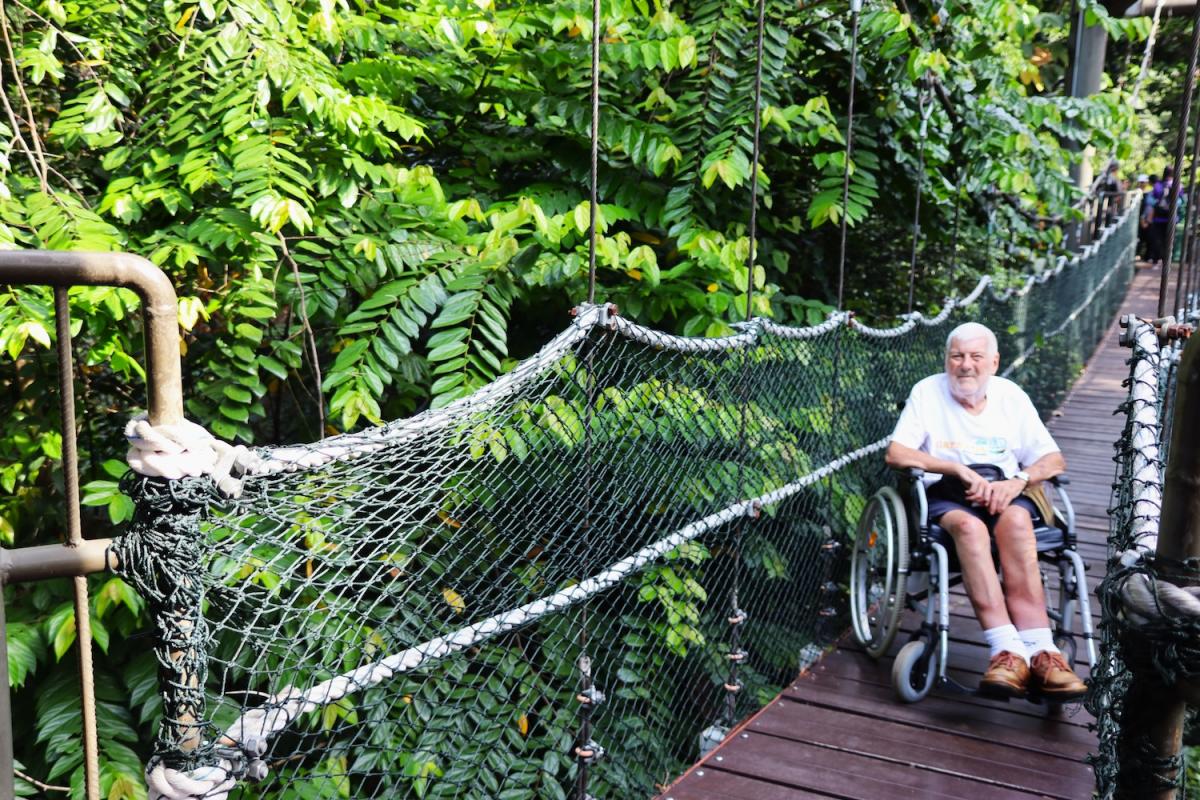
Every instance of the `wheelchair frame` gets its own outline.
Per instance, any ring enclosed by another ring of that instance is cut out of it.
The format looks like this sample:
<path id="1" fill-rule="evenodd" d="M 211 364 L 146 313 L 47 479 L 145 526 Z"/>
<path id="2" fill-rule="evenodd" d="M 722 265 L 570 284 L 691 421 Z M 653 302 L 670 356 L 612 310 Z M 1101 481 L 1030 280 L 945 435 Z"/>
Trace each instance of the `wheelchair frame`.
<path id="1" fill-rule="evenodd" d="M 947 675 L 950 621 L 950 589 L 962 580 L 961 572 L 951 572 L 951 551 L 932 536 L 922 469 L 903 470 L 912 502 L 906 505 L 894 488 L 884 486 L 871 498 L 860 519 L 851 560 L 851 613 L 855 637 L 874 659 L 887 652 L 899 628 L 900 618 L 905 607 L 919 612 L 924 620 L 897 654 L 892 669 L 892 684 L 899 698 L 909 703 L 923 699 L 935 684 L 972 695 L 979 691 L 963 685 Z M 1039 563 L 1053 564 L 1058 570 L 1057 605 L 1046 610 L 1054 627 L 1054 641 L 1072 664 L 1077 654 L 1077 635 L 1084 639 L 1089 666 L 1095 666 L 1096 652 L 1084 562 L 1076 550 L 1075 513 L 1065 488 L 1070 481 L 1064 474 L 1048 481 L 1055 486 L 1057 516 L 1065 526 L 1052 525 L 1065 533 L 1064 545 L 1038 552 Z M 872 578 L 879 565 L 871 566 L 871 556 L 881 536 L 888 550 L 882 574 L 882 588 Z M 1073 617 L 1079 613 L 1081 631 L 1073 631 Z M 910 588 L 914 577 L 924 586 Z M 910 544 L 908 532 L 911 528 L 916 534 Z"/>

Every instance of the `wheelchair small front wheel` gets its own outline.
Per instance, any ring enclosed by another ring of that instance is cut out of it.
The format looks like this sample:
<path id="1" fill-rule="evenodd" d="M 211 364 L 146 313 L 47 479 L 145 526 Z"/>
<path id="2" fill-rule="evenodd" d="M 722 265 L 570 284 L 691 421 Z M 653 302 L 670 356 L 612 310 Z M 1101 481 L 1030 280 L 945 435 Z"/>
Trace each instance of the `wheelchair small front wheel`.
<path id="1" fill-rule="evenodd" d="M 1076 660 L 1078 644 L 1074 635 L 1069 633 L 1061 632 L 1054 635 L 1053 640 L 1054 645 L 1062 652 L 1064 658 L 1073 668 Z"/>
<path id="2" fill-rule="evenodd" d="M 892 684 L 897 695 L 903 702 L 914 703 L 924 699 L 932 689 L 937 674 L 936 659 L 936 651 L 926 639 L 917 639 L 906 644 L 898 653 L 892 666 Z"/>
<path id="3" fill-rule="evenodd" d="M 872 496 L 860 517 L 856 531 L 851 559 L 850 590 L 851 621 L 855 637 L 871 657 L 878 658 L 888 650 L 899 628 L 900 615 L 905 606 L 909 555 L 908 527 L 903 503 L 898 493 L 886 485 Z"/>

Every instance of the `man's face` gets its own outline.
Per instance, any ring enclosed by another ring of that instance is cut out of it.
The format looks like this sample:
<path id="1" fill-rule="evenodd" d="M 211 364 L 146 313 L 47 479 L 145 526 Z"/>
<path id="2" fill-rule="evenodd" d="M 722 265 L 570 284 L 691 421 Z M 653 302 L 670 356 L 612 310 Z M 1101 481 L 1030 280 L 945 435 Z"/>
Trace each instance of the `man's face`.
<path id="1" fill-rule="evenodd" d="M 984 336 L 967 340 L 957 339 L 952 340 L 946 356 L 945 369 L 950 381 L 951 392 L 957 399 L 977 399 L 985 395 L 988 381 L 997 371 L 999 362 L 999 353 L 988 353 L 988 340 Z"/>

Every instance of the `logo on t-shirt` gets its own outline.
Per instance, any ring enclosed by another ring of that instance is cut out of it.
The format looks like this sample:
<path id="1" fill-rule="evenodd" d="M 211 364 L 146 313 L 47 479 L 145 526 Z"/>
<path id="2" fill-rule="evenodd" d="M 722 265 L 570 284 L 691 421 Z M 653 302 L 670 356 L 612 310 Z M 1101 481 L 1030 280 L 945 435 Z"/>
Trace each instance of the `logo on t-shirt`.
<path id="1" fill-rule="evenodd" d="M 1002 456 L 1008 449 L 1006 437 L 995 436 L 993 437 L 976 437 L 973 441 L 939 440 L 935 443 L 937 448 L 947 450 L 956 450 L 965 455 L 980 458 Z"/>

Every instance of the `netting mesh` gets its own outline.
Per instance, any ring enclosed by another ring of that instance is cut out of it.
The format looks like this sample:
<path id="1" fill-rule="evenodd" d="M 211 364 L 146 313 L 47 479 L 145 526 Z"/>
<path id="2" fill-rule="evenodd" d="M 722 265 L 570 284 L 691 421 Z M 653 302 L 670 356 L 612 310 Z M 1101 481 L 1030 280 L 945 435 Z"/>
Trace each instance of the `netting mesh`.
<path id="1" fill-rule="evenodd" d="M 123 574 L 146 596 L 156 617 L 164 712 L 155 760 L 180 770 L 213 767 L 239 778 L 231 797 L 485 798 L 646 797 L 670 781 L 698 756 L 702 733 L 726 728 L 773 696 L 817 646 L 844 629 L 845 539 L 870 492 L 889 478 L 879 456 L 912 383 L 940 369 L 946 333 L 956 324 L 977 319 L 997 332 L 1008 375 L 1026 387 L 1042 410 L 1055 407 L 1114 315 L 1132 274 L 1136 218 L 1129 215 L 1075 260 L 1002 294 L 984 284 L 963 303 L 883 332 L 836 317 L 819 327 L 795 331 L 758 320 L 727 339 L 684 339 L 641 328 L 598 307 L 584 307 L 569 329 L 507 377 L 452 406 L 372 431 L 264 453 L 279 469 L 247 480 L 239 499 L 224 498 L 207 480 L 130 480 L 139 514 L 115 546 Z"/>
<path id="2" fill-rule="evenodd" d="M 1200 577 L 1200 565 L 1156 556 L 1174 404 L 1182 344 L 1174 341 L 1162 348 L 1152 324 L 1135 320 L 1129 333 L 1132 350 L 1128 400 L 1123 405 L 1127 420 L 1121 437 L 1115 444 L 1117 468 L 1111 514 L 1107 572 L 1097 591 L 1103 610 L 1100 631 L 1100 658 L 1092 674 L 1086 706 L 1097 719 L 1099 746 L 1093 760 L 1099 800 L 1138 796 L 1180 788 L 1185 778 L 1181 756 L 1162 756 L 1144 716 L 1165 713 L 1157 687 L 1168 687 L 1200 677 L 1200 617 L 1179 608 L 1166 593 L 1177 586 L 1195 586 Z"/>

